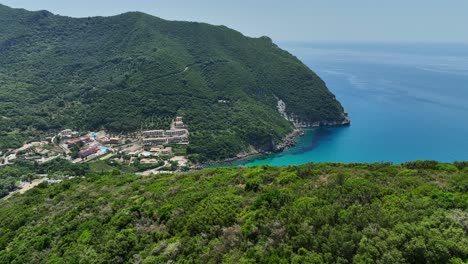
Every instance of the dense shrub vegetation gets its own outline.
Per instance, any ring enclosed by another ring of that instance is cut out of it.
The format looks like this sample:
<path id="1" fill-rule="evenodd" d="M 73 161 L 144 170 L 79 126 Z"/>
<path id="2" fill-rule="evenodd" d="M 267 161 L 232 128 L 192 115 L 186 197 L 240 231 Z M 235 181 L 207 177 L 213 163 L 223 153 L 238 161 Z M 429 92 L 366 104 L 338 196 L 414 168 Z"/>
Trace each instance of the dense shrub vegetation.
<path id="1" fill-rule="evenodd" d="M 218 27 L 200 23 L 176 22 L 167 21 L 140 13 L 131 13 L 105 18 L 100 17 L 79 19 L 57 16 L 45 11 L 35 12 L 13 9 L 0 5 L 0 148 L 20 146 L 24 140 L 37 137 L 47 132 L 65 128 L 84 130 L 106 129 L 118 133 L 132 132 L 144 128 L 163 128 L 168 126 L 171 118 L 181 114 L 193 133 L 188 153 L 198 160 L 229 158 L 251 145 L 259 149 L 269 148 L 291 130 L 291 125 L 277 113 L 275 95 L 285 101 L 288 113 L 293 113 L 303 120 L 315 121 L 326 120 L 342 120 L 342 107 L 326 87 L 322 80 L 296 58 L 279 48 L 267 37 L 254 39 L 222 26 Z"/>
<path id="2" fill-rule="evenodd" d="M 0 166 L 0 198 L 4 197 L 10 192 L 16 190 L 18 181 L 30 181 L 35 178 L 35 175 L 40 174 L 48 174 L 52 179 L 56 173 L 57 174 L 71 176 L 82 176 L 87 175 L 90 171 L 88 164 L 75 164 L 63 159 L 55 159 L 44 164 L 40 164 L 28 161 L 18 161 L 15 165 Z"/>
<path id="3" fill-rule="evenodd" d="M 447 164 L 428 162 L 414 162 L 402 165 L 378 164 L 311 164 L 300 166 L 209 169 L 173 175 L 140 177 L 129 174 L 97 175 L 74 179 L 54 185 L 43 184 L 23 195 L 18 195 L 6 201 L 0 201 L 0 263 L 173 263 L 292 263 L 466 263 L 468 259 L 468 171 L 465 163 Z"/>

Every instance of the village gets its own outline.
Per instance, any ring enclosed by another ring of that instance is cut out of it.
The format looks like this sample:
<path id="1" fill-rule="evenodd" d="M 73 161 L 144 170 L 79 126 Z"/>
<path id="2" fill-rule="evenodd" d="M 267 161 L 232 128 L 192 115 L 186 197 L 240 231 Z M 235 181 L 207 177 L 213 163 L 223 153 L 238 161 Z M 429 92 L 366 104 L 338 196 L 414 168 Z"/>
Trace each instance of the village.
<path id="1" fill-rule="evenodd" d="M 17 149 L 10 150 L 4 153 L 0 153 L 0 166 L 10 165 L 20 160 L 33 161 L 39 163 L 45 163 L 57 158 L 66 159 L 73 163 L 88 163 L 98 161 L 107 161 L 136 168 L 137 174 L 146 175 L 188 170 L 190 166 L 185 154 L 186 147 L 189 143 L 189 131 L 182 117 L 176 117 L 172 122 L 169 130 L 143 130 L 133 135 L 115 135 L 104 131 L 80 133 L 67 128 L 56 135 L 39 142 L 30 142 Z"/>

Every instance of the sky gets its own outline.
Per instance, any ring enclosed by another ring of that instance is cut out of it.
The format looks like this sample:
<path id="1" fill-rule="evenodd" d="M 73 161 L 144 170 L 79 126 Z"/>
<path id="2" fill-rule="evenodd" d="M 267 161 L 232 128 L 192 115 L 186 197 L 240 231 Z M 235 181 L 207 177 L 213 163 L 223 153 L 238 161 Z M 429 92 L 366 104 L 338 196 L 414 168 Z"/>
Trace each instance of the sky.
<path id="1" fill-rule="evenodd" d="M 170 20 L 195 21 L 227 26 L 252 37 L 268 36 L 278 42 L 360 42 L 449 43 L 468 43 L 468 0 L 233 0 L 74 0 L 0 0 L 3 5 L 31 10 L 47 10 L 53 13 L 72 17 L 109 16 L 131 11 L 139 11 Z"/>

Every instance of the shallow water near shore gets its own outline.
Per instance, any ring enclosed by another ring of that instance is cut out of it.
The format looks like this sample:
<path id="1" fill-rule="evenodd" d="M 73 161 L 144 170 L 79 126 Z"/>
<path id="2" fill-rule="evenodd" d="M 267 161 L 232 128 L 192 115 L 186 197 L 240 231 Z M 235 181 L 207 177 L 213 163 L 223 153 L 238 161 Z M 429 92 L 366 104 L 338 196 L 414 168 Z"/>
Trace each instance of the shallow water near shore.
<path id="1" fill-rule="evenodd" d="M 241 161 L 231 164 L 250 166 L 265 164 L 277 166 L 294 165 L 312 162 L 388 162 L 399 163 L 412 160 L 424 159 L 445 162 L 468 160 L 468 46 L 458 45 L 371 45 L 304 44 L 282 44 L 281 46 L 297 56 L 320 76 L 349 113 L 352 123 L 351 127 L 308 129 L 296 146 L 284 152 Z"/>

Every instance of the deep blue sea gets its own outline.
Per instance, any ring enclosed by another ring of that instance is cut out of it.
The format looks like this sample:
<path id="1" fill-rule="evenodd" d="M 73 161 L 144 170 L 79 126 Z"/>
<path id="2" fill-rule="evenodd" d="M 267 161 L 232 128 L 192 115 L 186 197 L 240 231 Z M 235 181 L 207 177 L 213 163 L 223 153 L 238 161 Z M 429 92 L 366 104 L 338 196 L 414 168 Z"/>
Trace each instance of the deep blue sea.
<path id="1" fill-rule="evenodd" d="M 250 166 L 263 164 L 276 165 L 302 164 L 309 162 L 389 162 L 398 163 L 414 160 L 435 160 L 446 162 L 468 160 L 468 46 L 458 45 L 433 45 L 415 44 L 407 45 L 385 44 L 306 44 L 291 43 L 280 45 L 299 58 L 320 76 L 349 113 L 352 123 L 351 127 L 333 128 L 321 128 L 308 130 L 295 147 L 285 152 L 235 163 Z"/>

